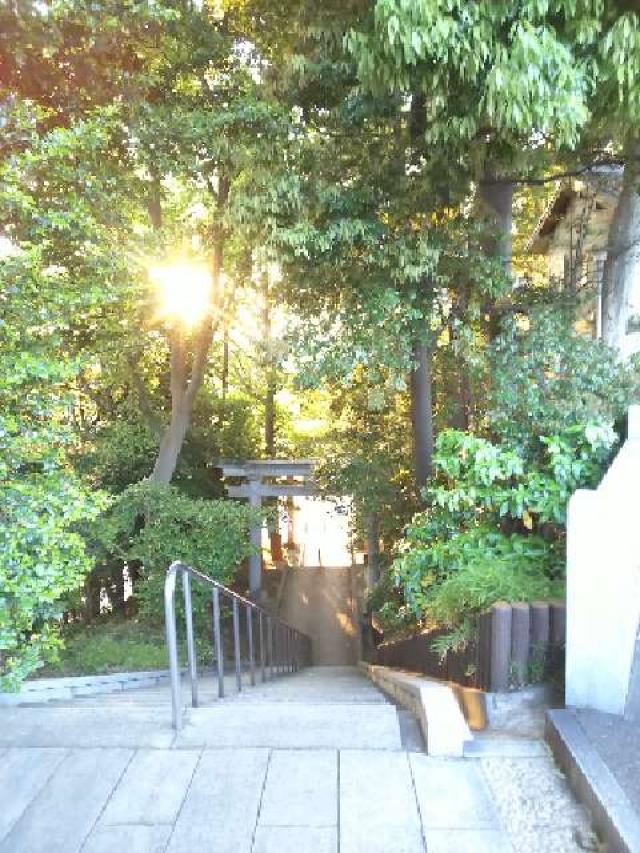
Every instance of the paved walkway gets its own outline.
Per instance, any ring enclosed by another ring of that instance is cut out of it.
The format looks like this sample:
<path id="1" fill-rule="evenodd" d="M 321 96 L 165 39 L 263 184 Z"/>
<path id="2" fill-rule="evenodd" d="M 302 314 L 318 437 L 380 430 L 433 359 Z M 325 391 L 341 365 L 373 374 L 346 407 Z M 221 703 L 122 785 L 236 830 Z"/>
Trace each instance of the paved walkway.
<path id="1" fill-rule="evenodd" d="M 168 692 L 155 690 L 120 696 L 80 699 L 59 705 L 0 709 L 0 853 L 157 853 L 425 853 L 480 853 L 574 851 L 588 849 L 589 826 L 540 741 L 477 750 L 477 759 L 448 760 L 429 758 L 402 736 L 397 710 L 353 668 L 310 669 L 201 708 L 188 710 L 185 727 L 177 736 L 169 726 Z"/>

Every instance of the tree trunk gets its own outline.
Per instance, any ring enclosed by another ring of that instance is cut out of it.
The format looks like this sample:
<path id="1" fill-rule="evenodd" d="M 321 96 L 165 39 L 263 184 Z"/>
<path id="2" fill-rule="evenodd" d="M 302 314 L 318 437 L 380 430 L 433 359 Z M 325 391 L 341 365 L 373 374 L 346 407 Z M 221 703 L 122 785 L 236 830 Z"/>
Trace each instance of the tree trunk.
<path id="1" fill-rule="evenodd" d="M 514 184 L 510 181 L 498 179 L 491 164 L 486 164 L 484 174 L 478 185 L 478 213 L 488 230 L 481 244 L 487 256 L 501 261 L 506 273 L 511 276 L 512 266 L 512 208 Z M 488 333 L 491 340 L 495 339 L 500 332 L 500 315 L 494 304 L 490 313 L 489 328 Z"/>
<path id="2" fill-rule="evenodd" d="M 496 178 L 494 170 L 488 165 L 478 187 L 479 213 L 487 222 L 489 230 L 483 242 L 483 247 L 489 256 L 494 257 L 501 260 L 507 273 L 511 274 L 512 250 L 512 210 L 514 186 L 513 182 Z"/>
<path id="3" fill-rule="evenodd" d="M 602 289 L 602 335 L 605 342 L 617 351 L 618 355 L 624 357 L 624 347 L 630 313 L 632 290 L 635 280 L 640 273 L 640 140 L 634 139 L 627 147 L 622 190 L 615 209 L 609 232 L 607 255 L 604 263 Z"/>
<path id="4" fill-rule="evenodd" d="M 222 380 L 222 401 L 225 402 L 228 394 L 229 378 L 229 370 L 230 360 L 229 362 L 230 351 L 229 330 L 227 325 L 225 325 L 223 341 Z"/>
<path id="5" fill-rule="evenodd" d="M 412 430 L 415 480 L 418 492 L 425 486 L 432 472 L 433 432 L 431 348 L 426 342 L 418 340 L 413 344 L 413 357 L 415 365 L 410 377 Z M 414 93 L 412 97 L 409 125 L 409 132 L 413 156 L 419 156 L 423 151 L 426 126 L 426 96 L 421 93 Z M 424 285 L 425 289 L 432 286 L 431 281 L 426 281 Z"/>
<path id="6" fill-rule="evenodd" d="M 273 458 L 275 451 L 275 401 L 276 389 L 271 332 L 271 322 L 269 276 L 268 270 L 264 270 L 263 283 L 263 309 L 262 313 L 264 358 L 264 364 L 266 376 L 265 409 L 264 436 L 266 458 Z"/>
<path id="7" fill-rule="evenodd" d="M 367 566 L 368 586 L 370 590 L 380 580 L 380 559 L 379 536 L 379 520 L 377 512 L 370 512 L 366 516 Z"/>
<path id="8" fill-rule="evenodd" d="M 151 478 L 152 481 L 166 484 L 170 483 L 176 468 L 181 448 L 189 426 L 192 408 L 183 397 L 172 414 L 171 422 L 162 436 L 158 453 Z"/>
<path id="9" fill-rule="evenodd" d="M 433 442 L 432 384 L 431 361 L 431 347 L 425 342 L 416 342 L 413 347 L 413 357 L 416 365 L 411 374 L 411 411 L 413 434 L 414 467 L 416 484 L 419 490 L 425 486 L 432 472 Z"/>
<path id="10" fill-rule="evenodd" d="M 212 278 L 209 316 L 203 319 L 193 338 L 190 375 L 188 375 L 188 349 L 182 331 L 175 329 L 171 338 L 171 397 L 172 403 L 171 420 L 162 437 L 158 453 L 150 480 L 159 483 L 170 483 L 176 468 L 179 456 L 190 422 L 195 398 L 204 379 L 212 341 L 219 322 L 221 301 L 221 279 L 223 259 L 224 237 L 221 227 L 216 226 L 213 241 Z M 217 193 L 217 208 L 220 213 L 228 200 L 229 181 L 220 176 Z"/>

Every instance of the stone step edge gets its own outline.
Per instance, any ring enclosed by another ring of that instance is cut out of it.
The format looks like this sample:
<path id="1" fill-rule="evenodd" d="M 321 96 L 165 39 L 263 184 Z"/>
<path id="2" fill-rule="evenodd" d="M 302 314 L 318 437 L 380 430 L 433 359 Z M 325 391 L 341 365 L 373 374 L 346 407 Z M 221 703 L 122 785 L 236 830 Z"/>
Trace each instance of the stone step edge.
<path id="1" fill-rule="evenodd" d="M 566 775 L 570 786 L 579 800 L 590 810 L 594 825 L 610 853 L 637 853 L 640 849 L 640 818 L 622 788 L 590 742 L 574 713 L 568 708 L 547 710 L 545 736 L 557 763 Z"/>
<path id="2" fill-rule="evenodd" d="M 24 682 L 19 691 L 14 693 L 0 692 L 0 706 L 9 706 L 72 699 L 76 696 L 96 695 L 126 691 L 166 684 L 170 679 L 170 670 L 151 670 L 94 675 L 36 679 Z"/>
<path id="3" fill-rule="evenodd" d="M 401 705 L 411 711 L 418 720 L 429 755 L 443 757 L 464 757 L 465 743 L 474 739 L 452 686 L 447 683 L 391 667 L 360 662 L 359 666 L 375 685 Z"/>

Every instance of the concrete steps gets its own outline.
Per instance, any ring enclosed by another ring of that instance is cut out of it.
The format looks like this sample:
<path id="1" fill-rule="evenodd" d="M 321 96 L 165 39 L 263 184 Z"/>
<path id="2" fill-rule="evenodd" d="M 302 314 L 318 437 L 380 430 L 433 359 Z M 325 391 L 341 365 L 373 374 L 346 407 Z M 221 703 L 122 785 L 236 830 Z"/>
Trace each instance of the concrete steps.
<path id="1" fill-rule="evenodd" d="M 261 747 L 298 749 L 307 748 L 398 750 L 402 748 L 398 718 L 395 707 L 389 704 L 324 703 L 310 704 L 260 701 L 256 703 L 220 703 L 215 707 L 190 709 L 186 716 L 184 727 L 176 737 L 175 746 L 187 748 L 198 747 Z"/>
<path id="2" fill-rule="evenodd" d="M 189 680 L 183 680 L 184 727 L 177 735 L 170 725 L 170 689 L 162 686 L 52 702 L 45 706 L 8 709 L 19 743 L 31 743 L 41 747 L 65 747 L 78 742 L 87 747 L 126 747 L 135 742 L 146 746 L 186 748 L 203 747 L 268 748 L 401 749 L 403 743 L 396 707 L 354 667 L 314 667 L 295 674 L 281 675 L 252 687 L 245 673 L 242 692 L 237 692 L 235 676 L 225 677 L 225 698 L 219 699 L 217 681 L 210 674 L 199 681 L 199 707 L 192 708 Z M 4 741 L 0 731 L 0 747 L 16 744 Z"/>
<path id="3" fill-rule="evenodd" d="M 359 656 L 358 594 L 360 566 L 344 567 L 305 567 L 288 571 L 281 602 L 279 615 L 286 622 L 312 638 L 312 663 L 316 666 L 356 666 Z"/>

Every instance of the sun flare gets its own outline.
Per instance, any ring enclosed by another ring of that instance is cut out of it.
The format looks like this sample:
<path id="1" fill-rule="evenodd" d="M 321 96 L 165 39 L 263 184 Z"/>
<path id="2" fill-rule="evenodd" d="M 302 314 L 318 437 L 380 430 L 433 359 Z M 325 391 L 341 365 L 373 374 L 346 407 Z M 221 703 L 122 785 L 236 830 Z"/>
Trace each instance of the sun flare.
<path id="1" fill-rule="evenodd" d="M 212 284 L 211 275 L 204 264 L 181 262 L 150 268 L 149 276 L 156 289 L 158 299 L 160 316 L 165 319 L 177 321 L 188 328 L 192 328 L 202 321 L 211 310 L 211 298 Z"/>

